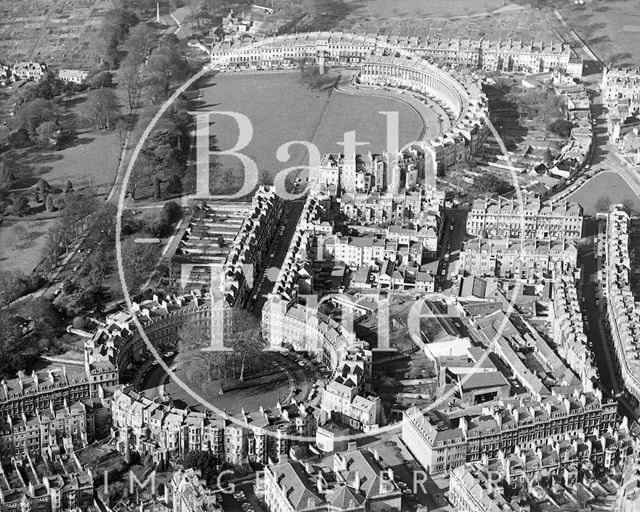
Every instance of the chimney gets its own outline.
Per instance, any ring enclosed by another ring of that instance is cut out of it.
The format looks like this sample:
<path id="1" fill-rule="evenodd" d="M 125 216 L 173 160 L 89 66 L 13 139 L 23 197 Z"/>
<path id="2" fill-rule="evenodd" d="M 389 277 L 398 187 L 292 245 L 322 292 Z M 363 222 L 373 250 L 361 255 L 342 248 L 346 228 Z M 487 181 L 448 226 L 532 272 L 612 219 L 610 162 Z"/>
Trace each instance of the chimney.
<path id="1" fill-rule="evenodd" d="M 317 490 L 319 494 L 324 494 L 325 491 L 323 479 L 322 475 L 318 475 L 317 479 L 316 480 L 316 484 Z"/>
<path id="2" fill-rule="evenodd" d="M 355 472 L 354 483 L 354 489 L 357 491 L 359 491 L 361 486 L 361 479 L 360 472 L 358 471 Z"/>

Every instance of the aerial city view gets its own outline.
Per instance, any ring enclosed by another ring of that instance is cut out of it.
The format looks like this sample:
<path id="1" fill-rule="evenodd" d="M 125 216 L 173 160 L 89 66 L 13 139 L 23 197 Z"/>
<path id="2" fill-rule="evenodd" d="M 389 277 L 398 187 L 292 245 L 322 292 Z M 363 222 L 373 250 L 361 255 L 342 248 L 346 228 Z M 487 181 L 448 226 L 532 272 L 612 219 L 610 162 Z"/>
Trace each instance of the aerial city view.
<path id="1" fill-rule="evenodd" d="M 3 0 L 0 11 L 0 512 L 525 512 L 640 511 L 640 0 Z"/>

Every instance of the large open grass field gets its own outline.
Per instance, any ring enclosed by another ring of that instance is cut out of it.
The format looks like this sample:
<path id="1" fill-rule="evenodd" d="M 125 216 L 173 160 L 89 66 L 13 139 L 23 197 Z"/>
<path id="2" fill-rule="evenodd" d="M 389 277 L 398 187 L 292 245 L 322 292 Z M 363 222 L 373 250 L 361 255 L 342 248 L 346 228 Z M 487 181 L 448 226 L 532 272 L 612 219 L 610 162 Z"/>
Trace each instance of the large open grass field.
<path id="1" fill-rule="evenodd" d="M 603 172 L 589 180 L 587 183 L 574 193 L 568 196 L 568 200 L 578 202 L 583 208 L 585 214 L 593 215 L 598 212 L 598 203 L 622 203 L 629 206 L 634 213 L 640 212 L 640 198 L 635 194 L 622 177 L 613 172 Z"/>
<path id="2" fill-rule="evenodd" d="M 299 72 L 287 73 L 221 74 L 208 78 L 201 90 L 201 99 L 197 110 L 217 112 L 228 111 L 242 113 L 250 119 L 253 131 L 252 140 L 242 152 L 256 162 L 259 169 L 268 171 L 272 176 L 286 168 L 307 163 L 306 149 L 300 145 L 290 147 L 290 159 L 284 162 L 278 161 L 277 150 L 281 145 L 291 141 L 302 141 L 314 143 L 321 153 L 344 151 L 339 142 L 343 141 L 345 132 L 356 130 L 357 141 L 369 144 L 358 148 L 362 152 L 383 152 L 386 148 L 386 117 L 379 111 L 396 111 L 399 117 L 399 143 L 405 144 L 417 139 L 423 129 L 422 117 L 404 101 L 390 97 L 347 95 L 329 90 L 320 91 L 311 89 L 301 81 Z M 238 139 L 239 132 L 236 122 L 228 116 L 214 115 L 212 119 L 211 133 L 216 138 L 212 142 L 221 150 L 231 148 Z M 234 157 L 220 157 L 222 167 L 234 169 L 237 174 L 241 173 L 241 164 Z M 432 132 L 436 129 L 431 126 L 428 131 Z"/>
<path id="3" fill-rule="evenodd" d="M 28 274 L 32 272 L 39 263 L 46 243 L 46 235 L 50 227 L 56 222 L 53 218 L 43 220 L 33 220 L 5 221 L 0 229 L 0 269 L 5 272 L 16 271 Z"/>
<path id="4" fill-rule="evenodd" d="M 18 152 L 17 157 L 25 172 L 19 176 L 19 186 L 24 187 L 32 186 L 41 178 L 45 179 L 54 187 L 63 188 L 67 180 L 71 180 L 76 190 L 84 189 L 90 187 L 98 194 L 105 195 L 110 189 L 116 174 L 121 148 L 120 138 L 115 131 L 105 133 L 87 129 L 82 129 L 78 132 L 76 141 L 61 150 L 53 150 L 34 148 Z"/>
<path id="5" fill-rule="evenodd" d="M 568 2 L 561 12 L 567 22 L 585 41 L 599 58 L 607 64 L 620 65 L 640 65 L 640 53 L 638 49 L 640 45 L 640 0 L 609 0 L 605 3 L 595 2 L 581 6 L 575 6 Z"/>

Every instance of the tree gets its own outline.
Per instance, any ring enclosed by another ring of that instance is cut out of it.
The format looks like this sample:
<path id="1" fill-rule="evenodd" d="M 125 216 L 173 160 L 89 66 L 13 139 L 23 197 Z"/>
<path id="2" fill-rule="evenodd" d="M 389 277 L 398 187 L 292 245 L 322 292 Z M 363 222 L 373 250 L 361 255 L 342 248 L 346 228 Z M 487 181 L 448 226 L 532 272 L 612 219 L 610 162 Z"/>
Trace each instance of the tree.
<path id="1" fill-rule="evenodd" d="M 131 290 L 137 289 L 151 274 L 155 266 L 157 259 L 154 248 L 148 244 L 139 244 L 131 239 L 126 239 L 122 245 L 122 257 L 124 265 L 124 270 L 126 286 Z"/>
<path id="2" fill-rule="evenodd" d="M 75 240 L 89 223 L 90 217 L 98 208 L 98 204 L 95 197 L 91 195 L 85 195 L 73 192 L 66 195 L 65 206 L 61 218 L 62 225 L 66 231 L 67 237 L 71 240 Z"/>
<path id="3" fill-rule="evenodd" d="M 176 222 L 180 218 L 182 214 L 182 208 L 174 201 L 168 201 L 163 207 L 161 218 L 168 224 L 172 224 Z"/>
<path id="4" fill-rule="evenodd" d="M 62 132 L 58 123 L 54 121 L 47 121 L 39 125 L 36 130 L 38 144 L 42 147 L 56 147 L 60 143 Z"/>
<path id="5" fill-rule="evenodd" d="M 100 285 L 103 281 L 110 268 L 109 261 L 103 250 L 95 250 L 89 257 L 87 261 L 88 277 L 89 284 L 92 286 Z"/>
<path id="6" fill-rule="evenodd" d="M 118 88 L 124 92 L 127 99 L 127 105 L 129 110 L 129 114 L 131 114 L 137 105 L 140 97 L 140 93 L 143 85 L 143 80 L 141 72 L 141 65 L 135 62 L 134 60 L 127 57 L 124 61 L 117 74 L 118 84 Z"/>
<path id="7" fill-rule="evenodd" d="M 566 138 L 570 137 L 573 126 L 573 123 L 567 120 L 563 119 L 557 119 L 548 125 L 549 132 L 550 131 L 561 137 Z"/>
<path id="8" fill-rule="evenodd" d="M 29 137 L 36 137 L 37 133 L 37 128 L 43 123 L 51 121 L 56 121 L 57 117 L 57 110 L 51 102 L 41 98 L 38 98 L 21 105 L 15 113 L 12 125 L 14 129 L 24 129 L 29 135 Z"/>
<path id="9" fill-rule="evenodd" d="M 62 284 L 62 289 L 63 293 L 68 294 L 73 294 L 77 289 L 77 287 L 75 283 L 69 279 L 65 279 Z"/>
<path id="10" fill-rule="evenodd" d="M 161 187 L 161 182 L 160 177 L 156 176 L 153 181 L 153 195 L 154 199 L 160 199 L 162 194 Z"/>
<path id="11" fill-rule="evenodd" d="M 15 168 L 12 162 L 5 160 L 0 160 L 0 192 L 8 192 L 16 179 Z"/>
<path id="12" fill-rule="evenodd" d="M 145 225 L 145 231 L 153 237 L 160 238 L 166 236 L 170 229 L 170 227 L 163 219 L 159 219 L 149 223 Z"/>
<path id="13" fill-rule="evenodd" d="M 510 192 L 514 187 L 508 182 L 500 178 L 493 174 L 482 174 L 474 179 L 473 184 L 473 194 L 476 195 L 497 194 L 501 195 Z"/>
<path id="14" fill-rule="evenodd" d="M 148 56 L 151 48 L 156 37 L 155 31 L 148 23 L 141 23 L 131 28 L 122 48 L 127 52 L 127 57 L 131 59 L 131 61 L 138 65 L 143 65 Z"/>
<path id="15" fill-rule="evenodd" d="M 114 8 L 104 13 L 101 32 L 95 40 L 94 50 L 97 55 L 98 65 L 104 67 L 111 69 L 117 67 L 119 60 L 119 53 L 118 49 L 121 43 L 127 36 L 130 28 L 138 23 L 139 21 L 135 13 L 129 10 L 121 8 Z"/>
<path id="16" fill-rule="evenodd" d="M 113 120 L 118 114 L 120 109 L 119 105 L 119 101 L 116 94 L 110 89 L 106 89 L 102 88 L 89 91 L 84 106 L 84 112 L 86 117 L 94 122 L 98 130 L 110 130 Z"/>
<path id="17" fill-rule="evenodd" d="M 53 200 L 53 196 L 50 194 L 48 194 L 46 199 L 46 203 L 45 203 L 47 211 L 48 211 L 52 212 L 56 210 Z"/>
<path id="18" fill-rule="evenodd" d="M 104 70 L 98 70 L 88 75 L 85 81 L 90 88 L 96 88 L 111 87 L 113 83 L 112 73 L 108 71 Z"/>
<path id="19" fill-rule="evenodd" d="M 167 99 L 171 81 L 183 81 L 189 71 L 189 66 L 183 54 L 181 45 L 176 38 L 165 37 L 158 46 L 151 54 L 145 68 L 145 73 L 147 76 L 145 83 L 147 90 L 149 96 L 156 101 Z"/>
<path id="20" fill-rule="evenodd" d="M 190 379 L 201 379 L 205 377 L 210 381 L 217 381 L 224 378 L 229 378 L 230 369 L 234 380 L 244 381 L 248 367 L 263 364 L 263 351 L 265 344 L 261 336 L 261 330 L 257 318 L 247 311 L 235 308 L 224 309 L 223 316 L 223 326 L 224 346 L 232 349 L 232 352 L 202 350 L 211 346 L 211 325 L 207 322 L 192 320 L 186 322 L 179 333 L 179 364 L 189 365 Z M 236 356 L 240 357 L 240 367 L 238 372 Z"/>
<path id="21" fill-rule="evenodd" d="M 177 195 L 182 193 L 183 189 L 182 179 L 177 174 L 173 174 L 170 178 L 167 184 L 166 190 L 168 194 Z"/>
<path id="22" fill-rule="evenodd" d="M 38 202 L 45 202 L 47 197 L 51 192 L 51 187 L 49 183 L 44 179 L 40 178 L 38 182 L 36 183 L 35 188 L 35 200 Z"/>
<path id="23" fill-rule="evenodd" d="M 108 203 L 104 203 L 98 210 L 92 219 L 92 224 L 90 228 L 96 240 L 106 238 L 110 240 L 114 238 L 116 229 L 117 212 L 117 208 L 114 204 Z"/>
<path id="24" fill-rule="evenodd" d="M 31 209 L 28 199 L 24 196 L 19 196 L 15 201 L 12 208 L 13 214 L 21 217 L 30 213 Z"/>
<path id="25" fill-rule="evenodd" d="M 0 374 L 6 378 L 18 370 L 24 369 L 28 363 L 32 362 L 36 358 L 34 353 L 30 359 L 28 356 L 28 341 L 23 335 L 19 319 L 12 315 L 5 309 L 0 312 L 0 350 L 4 356 L 0 360 Z"/>
<path id="26" fill-rule="evenodd" d="M 252 357 L 259 356 L 265 347 L 265 344 L 262 338 L 260 325 L 257 319 L 250 312 L 239 309 L 232 309 L 229 325 L 225 327 L 225 338 L 228 339 L 234 351 L 241 354 L 242 358 L 239 380 L 244 381 L 247 358 Z"/>
<path id="27" fill-rule="evenodd" d="M 185 469 L 193 468 L 199 470 L 202 478 L 207 482 L 209 482 L 217 476 L 218 472 L 218 461 L 211 451 L 190 451 L 186 456 L 184 460 L 184 465 Z"/>
<path id="28" fill-rule="evenodd" d="M 554 155 L 550 148 L 547 148 L 545 152 L 544 160 L 546 164 L 550 164 L 554 159 Z"/>
<path id="29" fill-rule="evenodd" d="M 202 350 L 210 346 L 210 330 L 208 325 L 199 322 L 195 319 L 189 319 L 181 328 L 178 335 L 178 365 L 183 366 L 187 369 L 188 378 L 194 382 L 205 380 L 209 382 L 214 382 L 219 380 L 222 374 L 221 369 L 224 363 L 225 359 L 222 352 L 212 352 Z"/>
<path id="30" fill-rule="evenodd" d="M 43 250 L 43 263 L 46 269 L 50 271 L 57 267 L 58 260 L 63 251 L 68 249 L 69 242 L 66 231 L 60 222 L 59 222 L 50 228 L 47 234 L 45 246 Z M 47 197 L 50 199 L 51 195 Z"/>
<path id="31" fill-rule="evenodd" d="M 67 180 L 64 192 L 65 194 L 74 192 L 74 188 L 72 183 L 71 180 Z"/>
<path id="32" fill-rule="evenodd" d="M 23 273 L 16 271 L 11 272 L 7 271 L 0 271 L 0 305 L 6 306 L 24 294 L 28 288 L 27 277 Z"/>

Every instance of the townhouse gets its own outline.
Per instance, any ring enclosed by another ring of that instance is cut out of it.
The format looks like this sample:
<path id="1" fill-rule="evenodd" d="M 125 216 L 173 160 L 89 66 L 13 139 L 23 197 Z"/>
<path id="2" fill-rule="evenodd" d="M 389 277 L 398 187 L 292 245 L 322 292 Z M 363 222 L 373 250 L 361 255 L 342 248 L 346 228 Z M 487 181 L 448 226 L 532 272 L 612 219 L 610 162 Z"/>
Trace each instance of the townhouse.
<path id="1" fill-rule="evenodd" d="M 557 348 L 558 353 L 580 379 L 585 390 L 590 392 L 593 388 L 593 382 L 599 378 L 593 354 L 588 342 L 579 301 L 574 277 L 567 275 L 557 277 L 553 284 L 553 300 L 549 310 L 549 318 L 551 322 L 553 331 L 553 340 Z"/>
<path id="2" fill-rule="evenodd" d="M 371 369 L 367 362 L 359 358 L 344 361 L 335 374 L 333 378 L 321 392 L 320 408 L 327 416 L 321 423 L 328 421 L 335 421 L 360 431 L 366 431 L 377 428 L 381 425 L 382 402 L 380 398 L 367 392 L 367 374 Z"/>
<path id="3" fill-rule="evenodd" d="M 616 425 L 617 415 L 617 402 L 603 399 L 600 390 L 589 393 L 575 392 L 571 395 L 554 394 L 540 398 L 529 395 L 522 395 L 460 410 L 423 412 L 415 407 L 405 410 L 402 420 L 402 439 L 419 463 L 430 473 L 439 473 L 486 457 L 492 459 L 498 456 L 498 452 L 512 453 L 518 445 L 520 449 L 533 448 L 540 442 L 563 439 L 566 434 L 577 435 L 581 432 L 591 432 L 595 428 L 604 431 Z"/>
<path id="4" fill-rule="evenodd" d="M 350 443 L 345 453 L 335 453 L 327 464 L 305 464 L 282 457 L 278 464 L 265 467 L 263 477 L 258 484 L 261 490 L 260 494 L 269 512 L 301 511 L 312 512 L 363 512 L 371 510 L 401 511 L 402 507 L 402 494 L 395 480 L 393 470 L 385 465 L 380 457 L 373 452 L 355 448 L 355 443 Z"/>
<path id="5" fill-rule="evenodd" d="M 640 312 L 631 287 L 631 259 L 629 246 L 631 223 L 630 217 L 622 205 L 612 205 L 607 217 L 606 246 L 606 257 L 603 270 L 604 275 L 603 292 L 606 297 L 606 313 L 608 322 L 618 370 L 626 389 L 634 396 L 636 400 L 640 400 L 640 349 L 638 342 L 640 335 Z"/>
<path id="6" fill-rule="evenodd" d="M 212 47 L 211 64 L 216 67 L 237 67 L 242 66 L 258 68 L 295 66 L 301 61 L 315 59 L 320 53 L 327 63 L 354 65 L 373 55 L 379 56 L 392 49 L 401 50 L 408 54 L 446 64 L 467 66 L 473 69 L 484 69 L 490 71 L 539 73 L 555 69 L 572 70 L 576 67 L 571 65 L 572 55 L 569 44 L 549 41 L 534 42 L 530 41 L 457 38 L 446 39 L 435 35 L 426 34 L 422 37 L 378 34 L 355 34 L 335 32 L 314 32 L 276 37 L 251 37 L 239 38 L 234 41 L 224 41 Z"/>
<path id="7" fill-rule="evenodd" d="M 524 510 L 515 503 L 509 502 L 504 498 L 502 490 L 496 482 L 492 481 L 485 467 L 480 464 L 471 463 L 458 466 L 450 472 L 449 491 L 449 500 L 458 512 L 520 512 Z"/>
<path id="8" fill-rule="evenodd" d="M 621 100 L 627 100 L 631 110 L 636 112 L 640 107 L 640 68 L 626 67 L 604 67 L 601 88 L 605 101 L 616 104 Z"/>
<path id="9" fill-rule="evenodd" d="M 558 275 L 568 273 L 575 269 L 577 264 L 577 241 L 569 239 L 524 239 L 519 238 L 499 239 L 475 238 L 463 243 L 461 251 L 458 270 L 461 274 L 466 273 L 483 277 L 488 276 L 512 279 L 536 279 L 549 278 Z"/>
<path id="10" fill-rule="evenodd" d="M 207 488 L 207 482 L 202 479 L 199 471 L 192 468 L 186 470 L 179 466 L 174 472 L 171 477 L 170 485 L 172 490 L 172 508 L 173 512 L 223 512 L 219 502 L 220 500 L 218 494 Z"/>
<path id="11" fill-rule="evenodd" d="M 554 203 L 544 202 L 538 196 L 525 194 L 521 198 L 517 197 L 512 198 L 498 197 L 479 198 L 473 201 L 466 223 L 467 233 L 476 237 L 497 238 L 556 239 L 574 240 L 582 237 L 582 226 L 583 220 L 582 209 L 577 203 L 565 201 Z"/>
<path id="12" fill-rule="evenodd" d="M 117 390 L 111 402 L 112 426 L 118 437 L 118 448 L 124 453 L 134 450 L 144 454 L 165 450 L 182 457 L 191 451 L 209 451 L 219 460 L 235 465 L 240 465 L 248 461 L 265 464 L 271 459 L 276 460 L 281 454 L 286 453 L 293 444 L 291 437 L 308 438 L 315 434 L 315 418 L 307 412 L 306 407 L 293 404 L 285 406 L 279 405 L 269 410 L 261 409 L 250 412 L 243 411 L 237 417 L 229 415 L 222 417 L 207 413 L 202 413 L 151 401 L 128 387 Z"/>

